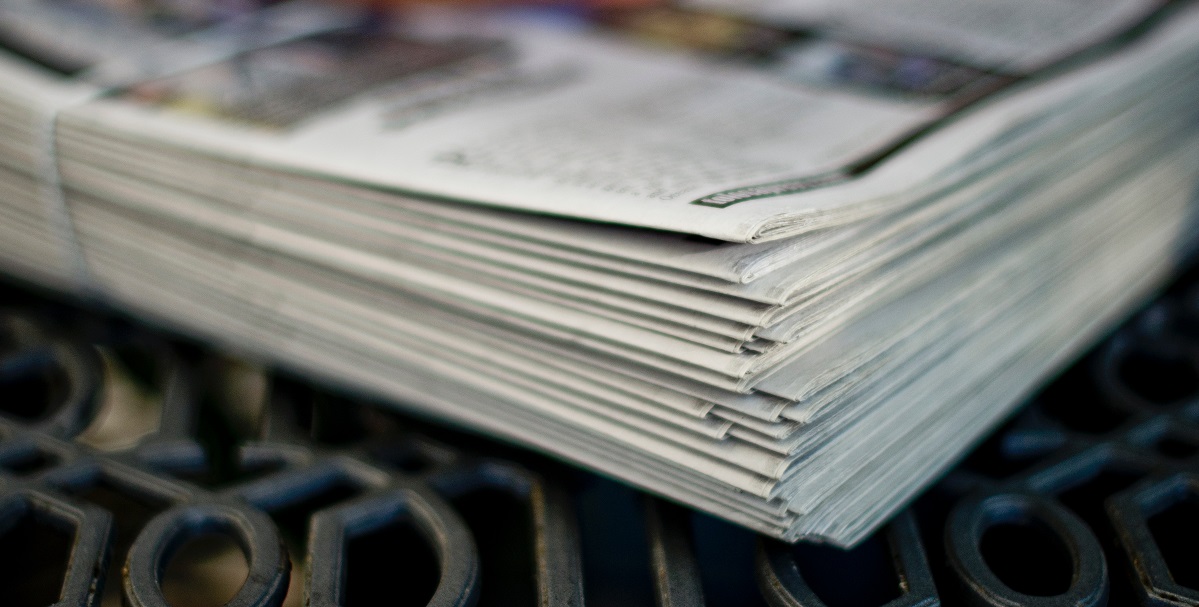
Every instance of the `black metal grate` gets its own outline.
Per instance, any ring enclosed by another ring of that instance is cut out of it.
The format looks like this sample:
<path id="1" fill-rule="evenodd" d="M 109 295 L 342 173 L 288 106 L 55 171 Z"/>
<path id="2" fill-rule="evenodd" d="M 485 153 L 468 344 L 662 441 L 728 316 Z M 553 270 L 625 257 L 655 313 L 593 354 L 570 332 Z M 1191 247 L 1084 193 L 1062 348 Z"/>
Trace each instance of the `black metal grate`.
<path id="1" fill-rule="evenodd" d="M 786 545 L 514 448 L 405 417 L 281 372 L 265 373 L 192 343 L 108 314 L 6 290 L 0 320 L 0 600 L 5 606 L 160 606 L 569 605 L 792 605 L 815 606 L 1042 605 L 1199 605 L 1199 331 L 1199 281 L 1191 276 L 1087 355 L 886 529 L 851 552 L 810 544 Z"/>

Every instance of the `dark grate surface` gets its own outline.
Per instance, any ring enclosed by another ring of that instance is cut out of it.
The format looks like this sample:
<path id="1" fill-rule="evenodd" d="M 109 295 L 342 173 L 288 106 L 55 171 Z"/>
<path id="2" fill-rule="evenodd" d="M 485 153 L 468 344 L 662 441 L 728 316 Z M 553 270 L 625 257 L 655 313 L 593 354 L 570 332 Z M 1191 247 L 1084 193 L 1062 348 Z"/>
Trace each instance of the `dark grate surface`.
<path id="1" fill-rule="evenodd" d="M 118 317 L 7 290 L 0 299 L 0 428 L 0 604 L 7 606 L 195 606 L 570 605 L 889 606 L 972 605 L 1199 605 L 1199 279 L 1184 280 L 1074 366 L 891 525 L 853 551 L 761 540 L 747 531 L 510 447 L 385 412 L 381 408 L 278 372 L 267 372 Z"/>

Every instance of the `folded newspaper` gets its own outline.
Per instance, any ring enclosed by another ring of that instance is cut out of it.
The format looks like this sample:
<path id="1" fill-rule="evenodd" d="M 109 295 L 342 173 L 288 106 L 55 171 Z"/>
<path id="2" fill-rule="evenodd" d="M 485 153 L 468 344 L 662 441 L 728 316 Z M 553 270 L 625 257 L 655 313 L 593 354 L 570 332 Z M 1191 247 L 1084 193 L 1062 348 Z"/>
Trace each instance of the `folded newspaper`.
<path id="1" fill-rule="evenodd" d="M 0 0 L 0 266 L 11 275 L 94 297 L 294 369 L 385 396 L 398 406 L 526 444 L 779 538 L 853 545 L 879 526 L 1064 364 L 1158 287 L 1190 250 L 1199 208 L 1199 5 L 1151 0 L 755 0 L 695 0 L 678 6 L 596 13 L 414 10 L 388 17 L 302 0 L 245 7 L 199 0 Z"/>

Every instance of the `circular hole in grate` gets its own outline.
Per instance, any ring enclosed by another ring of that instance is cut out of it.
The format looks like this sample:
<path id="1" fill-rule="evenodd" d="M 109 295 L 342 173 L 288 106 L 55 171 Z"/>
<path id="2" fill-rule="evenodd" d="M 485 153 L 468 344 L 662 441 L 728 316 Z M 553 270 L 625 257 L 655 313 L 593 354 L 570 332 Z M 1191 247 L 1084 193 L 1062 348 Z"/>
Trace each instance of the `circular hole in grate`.
<path id="1" fill-rule="evenodd" d="M 988 567 L 1006 585 L 1017 592 L 1034 596 L 1053 596 L 1065 593 L 1070 587 L 1073 576 L 1073 561 L 1063 541 L 1045 524 L 1033 521 L 1026 522 L 1000 523 L 987 529 L 982 536 L 980 550 Z"/>
<path id="2" fill-rule="evenodd" d="M 434 595 L 440 582 L 441 574 L 437 553 L 412 520 L 405 518 L 348 540 L 345 547 L 345 592 L 342 604 L 346 607 L 376 606 L 384 604 L 398 606 L 424 606 Z"/>
<path id="3" fill-rule="evenodd" d="M 793 546 L 792 553 L 805 582 L 824 604 L 830 607 L 853 607 L 861 605 L 885 605 L 903 596 L 904 584 L 895 570 L 895 560 L 881 533 L 877 533 L 851 550 L 813 544 L 801 543 Z"/>
<path id="4" fill-rule="evenodd" d="M 215 607 L 227 604 L 239 591 L 248 577 L 249 567 L 245 554 L 232 538 L 223 534 L 211 533 L 197 536 L 186 541 L 173 556 L 167 566 L 162 579 L 162 590 L 164 596 L 172 607 Z"/>
<path id="5" fill-rule="evenodd" d="M 32 362 L 23 371 L 8 377 L 0 377 L 0 393 L 4 394 L 4 398 L 0 399 L 0 412 L 27 422 L 39 421 L 49 418 L 58 408 L 68 393 L 71 379 L 61 365 L 55 360 L 47 358 Z"/>

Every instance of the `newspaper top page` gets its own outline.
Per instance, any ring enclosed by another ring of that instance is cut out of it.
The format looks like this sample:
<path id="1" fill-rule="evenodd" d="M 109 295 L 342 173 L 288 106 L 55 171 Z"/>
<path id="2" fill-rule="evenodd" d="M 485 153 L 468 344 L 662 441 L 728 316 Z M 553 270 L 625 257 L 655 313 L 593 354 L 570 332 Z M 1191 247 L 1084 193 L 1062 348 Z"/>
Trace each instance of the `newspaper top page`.
<path id="1" fill-rule="evenodd" d="M 1027 125 L 1090 91 L 1112 88 L 1110 74 L 1089 70 L 1008 95 L 956 122 L 959 128 L 940 128 L 862 177 L 858 168 L 953 115 L 964 101 L 997 84 L 992 75 L 951 65 L 957 85 L 922 91 L 830 72 L 815 61 L 810 69 L 772 71 L 772 64 L 717 62 L 589 31 L 498 20 L 462 31 L 359 29 L 324 32 L 240 54 L 234 59 L 137 84 L 117 98 L 79 110 L 75 116 L 133 135 L 224 156 L 236 163 L 256 164 L 413 195 L 498 206 L 531 212 L 701 235 L 734 242 L 756 242 L 855 221 L 913 199 L 966 158 L 1014 131 L 1029 135 Z"/>

